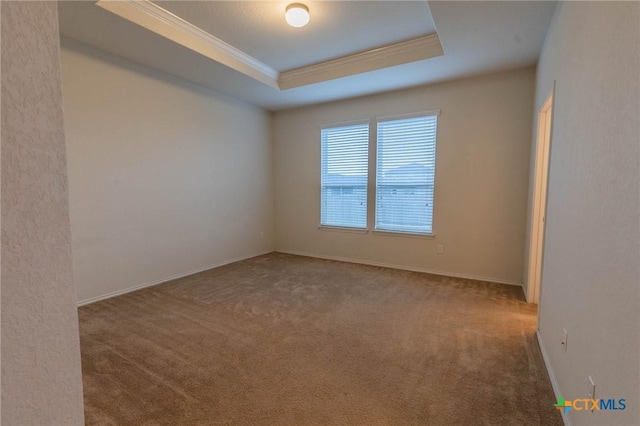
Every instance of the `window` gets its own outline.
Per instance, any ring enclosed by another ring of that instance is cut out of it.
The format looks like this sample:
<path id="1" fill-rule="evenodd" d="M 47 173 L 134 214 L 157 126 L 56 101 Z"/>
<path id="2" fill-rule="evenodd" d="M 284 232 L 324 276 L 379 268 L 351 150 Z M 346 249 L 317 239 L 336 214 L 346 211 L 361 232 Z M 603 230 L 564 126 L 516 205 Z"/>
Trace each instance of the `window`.
<path id="1" fill-rule="evenodd" d="M 429 115 L 411 118 L 377 121 L 377 144 L 375 226 L 377 230 L 428 234 L 432 232 L 437 115 Z"/>
<path id="2" fill-rule="evenodd" d="M 367 197 L 368 161 L 369 123 L 363 123 L 336 127 L 324 128 L 321 132 L 321 225 L 367 229 Z"/>
<path id="3" fill-rule="evenodd" d="M 433 233 L 433 212 L 437 118 L 439 110 L 417 115 L 377 119 L 377 139 L 372 142 L 377 152 L 376 159 L 369 166 L 369 123 L 339 125 L 323 128 L 321 134 L 321 226 L 368 230 L 368 212 L 376 217 L 370 221 L 376 231 L 429 235 Z M 372 196 L 368 208 L 368 184 L 374 187 L 373 176 L 369 183 L 368 168 L 375 172 L 375 192 Z"/>

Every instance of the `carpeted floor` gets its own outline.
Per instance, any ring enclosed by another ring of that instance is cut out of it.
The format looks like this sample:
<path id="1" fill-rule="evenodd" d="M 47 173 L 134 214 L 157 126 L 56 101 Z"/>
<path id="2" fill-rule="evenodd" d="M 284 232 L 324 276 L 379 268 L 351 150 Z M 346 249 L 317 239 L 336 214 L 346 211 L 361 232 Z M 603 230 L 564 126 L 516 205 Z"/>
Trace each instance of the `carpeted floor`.
<path id="1" fill-rule="evenodd" d="M 535 338 L 535 306 L 524 303 L 520 288 L 290 255 L 272 253 L 79 308 L 80 321 L 86 425 L 467 425 L 562 425 L 560 415 L 554 408 L 553 392 Z"/>

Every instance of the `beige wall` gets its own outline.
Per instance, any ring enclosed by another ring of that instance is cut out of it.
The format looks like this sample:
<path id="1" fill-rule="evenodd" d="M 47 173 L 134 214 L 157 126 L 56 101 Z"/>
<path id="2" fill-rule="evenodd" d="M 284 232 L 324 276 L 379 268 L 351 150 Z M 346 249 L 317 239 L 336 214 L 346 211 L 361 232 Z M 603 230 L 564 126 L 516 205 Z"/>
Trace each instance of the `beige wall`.
<path id="1" fill-rule="evenodd" d="M 548 34 L 539 64 L 536 103 L 539 109 L 556 79 L 555 107 L 551 152 L 545 251 L 539 325 L 540 335 L 558 393 L 567 399 L 586 397 L 588 376 L 595 378 L 597 398 L 627 398 L 627 411 L 587 414 L 573 410 L 568 413 L 573 425 L 636 425 L 640 416 L 640 290 L 640 149 L 640 3 L 599 2 L 595 3 L 567 2 L 560 5 Z M 560 343 L 564 327 L 569 333 L 566 353 Z"/>
<path id="2" fill-rule="evenodd" d="M 62 58 L 65 116 L 67 139 L 74 267 L 79 301 L 86 301 L 270 251 L 273 247 L 272 169 L 269 114 L 260 109 L 147 68 L 67 40 L 63 40 Z"/>
<path id="3" fill-rule="evenodd" d="M 0 4 L 1 14 L 1 46 L 2 66 L 1 89 L 2 117 L 1 167 L 2 239 L 1 245 L 2 293 L 1 327 L 2 365 L 2 421 L 3 426 L 20 425 L 83 425 L 83 406 L 77 314 L 72 272 L 71 249 L 58 36 L 56 2 L 4 2 Z"/>
<path id="4" fill-rule="evenodd" d="M 275 167 L 277 249 L 281 251 L 353 260 L 368 263 L 391 265 L 412 269 L 483 278 L 515 284 L 522 283 L 527 194 L 535 70 L 528 68 L 397 92 L 279 112 L 274 114 Z M 320 209 L 319 181 L 320 127 L 328 124 L 429 110 L 439 109 L 434 214 L 434 239 L 337 232 L 318 229 Z M 445 254 L 436 255 L 437 244 L 444 245 Z"/>

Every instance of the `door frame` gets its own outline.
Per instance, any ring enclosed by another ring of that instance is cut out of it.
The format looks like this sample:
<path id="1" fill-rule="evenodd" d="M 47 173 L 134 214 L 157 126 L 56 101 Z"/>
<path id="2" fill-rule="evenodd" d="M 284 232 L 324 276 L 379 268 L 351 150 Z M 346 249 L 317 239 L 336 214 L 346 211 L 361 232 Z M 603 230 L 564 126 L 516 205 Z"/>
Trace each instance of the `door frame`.
<path id="1" fill-rule="evenodd" d="M 538 125 L 534 172 L 533 198 L 531 222 L 527 287 L 528 303 L 539 304 L 542 285 L 542 271 L 544 255 L 545 226 L 547 209 L 548 182 L 553 126 L 553 117 L 555 90 L 555 81 L 553 87 L 538 113 Z"/>

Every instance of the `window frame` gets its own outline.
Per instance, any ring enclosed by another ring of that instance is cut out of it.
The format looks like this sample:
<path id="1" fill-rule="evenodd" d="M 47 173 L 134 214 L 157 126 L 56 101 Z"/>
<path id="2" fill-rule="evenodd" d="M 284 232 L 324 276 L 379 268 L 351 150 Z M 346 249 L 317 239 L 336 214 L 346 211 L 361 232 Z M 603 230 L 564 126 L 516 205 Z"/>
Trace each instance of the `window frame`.
<path id="1" fill-rule="evenodd" d="M 390 237 L 397 237 L 427 239 L 435 238 L 435 227 L 436 221 L 435 208 L 437 196 L 436 173 L 438 136 L 440 109 L 433 109 L 403 114 L 382 116 L 378 116 L 368 119 L 341 122 L 322 125 L 317 128 L 319 139 L 319 155 L 320 181 L 318 197 L 320 204 L 318 211 L 318 230 L 362 234 L 366 234 L 370 232 L 375 235 Z M 378 122 L 400 120 L 427 116 L 436 116 L 436 128 L 434 154 L 433 189 L 431 233 L 381 229 L 376 228 L 377 201 L 378 135 Z M 322 225 L 322 131 L 326 129 L 348 126 L 368 123 L 367 185 L 366 189 L 367 193 L 366 224 L 365 228 L 328 225 Z"/>
<path id="2" fill-rule="evenodd" d="M 364 119 L 321 125 L 318 132 L 320 136 L 319 144 L 320 170 L 320 181 L 318 197 L 320 204 L 318 222 L 318 230 L 337 231 L 355 233 L 369 233 L 370 209 L 370 169 L 371 159 L 372 119 Z M 364 227 L 337 225 L 323 224 L 323 198 L 322 196 L 323 182 L 322 178 L 323 174 L 323 163 L 324 165 L 322 135 L 323 131 L 328 129 L 345 127 L 359 125 L 367 125 L 367 147 L 366 151 L 367 165 L 366 169 L 367 171 L 365 188 L 366 194 L 365 198 L 366 202 L 365 217 L 365 223 Z"/>
<path id="3" fill-rule="evenodd" d="M 373 142 L 375 149 L 374 163 L 370 164 L 374 170 L 373 177 L 373 224 L 371 228 L 373 233 L 378 235 L 401 236 L 420 238 L 431 238 L 435 237 L 434 225 L 435 221 L 436 187 L 437 144 L 438 142 L 438 122 L 440 114 L 440 109 L 435 109 L 411 113 L 386 116 L 380 116 L 375 118 L 372 123 L 375 130 L 375 139 Z M 434 150 L 433 185 L 432 209 L 431 220 L 431 231 L 425 232 L 386 229 L 377 227 L 378 213 L 378 167 L 379 145 L 378 124 L 382 122 L 394 121 L 425 117 L 431 117 L 436 116 Z"/>

